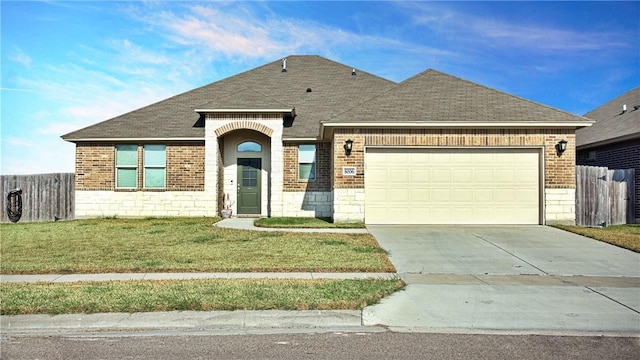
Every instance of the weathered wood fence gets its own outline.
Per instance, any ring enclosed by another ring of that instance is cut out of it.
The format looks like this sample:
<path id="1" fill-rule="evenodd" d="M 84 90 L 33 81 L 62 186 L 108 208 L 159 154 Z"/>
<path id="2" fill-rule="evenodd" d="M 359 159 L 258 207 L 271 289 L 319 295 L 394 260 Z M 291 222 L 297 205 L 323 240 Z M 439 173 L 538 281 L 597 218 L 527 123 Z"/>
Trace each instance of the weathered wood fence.
<path id="1" fill-rule="evenodd" d="M 53 174 L 23 175 L 4 175 L 0 176 L 0 191 L 2 195 L 0 213 L 0 223 L 10 222 L 7 211 L 8 195 L 10 191 L 19 188 L 22 190 L 22 215 L 19 222 L 38 222 L 64 220 L 69 220 L 74 218 L 74 207 L 75 178 L 73 173 L 55 173 Z"/>
<path id="2" fill-rule="evenodd" d="M 582 226 L 598 227 L 631 223 L 635 221 L 634 169 L 610 170 L 605 167 L 576 166 L 576 224 Z"/>

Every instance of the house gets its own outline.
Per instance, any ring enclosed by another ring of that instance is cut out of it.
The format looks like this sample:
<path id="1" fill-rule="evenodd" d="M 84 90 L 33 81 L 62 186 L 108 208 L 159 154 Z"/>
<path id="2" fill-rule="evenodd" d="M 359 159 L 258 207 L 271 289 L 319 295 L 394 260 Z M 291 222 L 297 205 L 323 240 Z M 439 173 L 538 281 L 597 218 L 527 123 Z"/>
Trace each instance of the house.
<path id="1" fill-rule="evenodd" d="M 317 56 L 290 56 L 65 135 L 61 138 L 76 144 L 76 216 L 217 216 L 226 201 L 237 216 L 261 216 L 332 217 L 336 222 L 363 221 L 368 224 L 524 224 L 573 223 L 575 219 L 575 129 L 592 124 L 590 120 L 430 69 L 399 83 Z M 557 151 L 560 144 L 566 144 L 566 151 Z"/>
<path id="2" fill-rule="evenodd" d="M 640 224 L 640 87 L 629 91 L 593 110 L 583 116 L 595 120 L 595 124 L 588 128 L 583 128 L 576 131 L 577 165 L 600 166 L 612 169 L 635 169 L 635 222 Z"/>

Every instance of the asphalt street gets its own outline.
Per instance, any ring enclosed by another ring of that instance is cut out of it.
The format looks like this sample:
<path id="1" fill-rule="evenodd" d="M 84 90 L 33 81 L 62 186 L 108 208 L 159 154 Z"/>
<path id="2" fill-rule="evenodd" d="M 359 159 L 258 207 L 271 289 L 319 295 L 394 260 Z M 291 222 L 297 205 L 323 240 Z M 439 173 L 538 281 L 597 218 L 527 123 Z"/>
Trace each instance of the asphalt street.
<path id="1" fill-rule="evenodd" d="M 288 360 L 311 359 L 436 359 L 440 360 L 459 359 L 481 359 L 502 360 L 525 359 L 548 360 L 557 359 L 568 360 L 637 359 L 640 352 L 639 338 L 623 337 L 592 337 L 469 335 L 377 332 L 371 333 L 332 332 L 320 334 L 290 334 L 203 336 L 128 336 L 121 334 L 117 337 L 104 336 L 34 337 L 4 338 L 0 355 L 1 359 L 42 359 L 87 360 L 111 358 L 116 359 L 154 359 L 159 360 L 182 359 L 276 359 Z"/>

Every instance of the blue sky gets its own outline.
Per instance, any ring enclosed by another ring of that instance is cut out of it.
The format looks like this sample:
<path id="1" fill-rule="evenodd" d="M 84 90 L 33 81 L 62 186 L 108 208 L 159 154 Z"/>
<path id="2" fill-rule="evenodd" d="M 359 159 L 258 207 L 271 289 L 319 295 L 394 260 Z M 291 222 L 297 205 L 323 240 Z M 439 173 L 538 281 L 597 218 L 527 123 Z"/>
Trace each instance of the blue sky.
<path id="1" fill-rule="evenodd" d="M 74 172 L 74 145 L 60 140 L 61 135 L 152 103 L 171 96 L 293 54 L 315 54 L 396 81 L 401 81 L 424 70 L 431 68 L 554 107 L 580 115 L 633 88 L 640 86 L 640 2 L 340 2 L 275 2 L 107 1 L 0 1 L 1 22 L 1 174 Z"/>

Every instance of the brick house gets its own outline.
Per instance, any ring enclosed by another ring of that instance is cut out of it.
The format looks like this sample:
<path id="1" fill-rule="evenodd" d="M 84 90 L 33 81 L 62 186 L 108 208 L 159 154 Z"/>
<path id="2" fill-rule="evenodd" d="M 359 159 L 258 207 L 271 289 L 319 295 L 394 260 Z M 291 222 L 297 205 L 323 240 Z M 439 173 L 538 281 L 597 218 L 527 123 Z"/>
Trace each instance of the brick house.
<path id="1" fill-rule="evenodd" d="M 640 223 L 640 87 L 629 91 L 593 110 L 583 116 L 595 120 L 595 124 L 588 128 L 583 128 L 576 131 L 577 165 L 600 166 L 607 167 L 611 169 L 635 169 L 635 205 L 636 223 Z"/>
<path id="2" fill-rule="evenodd" d="M 216 216 L 225 205 L 239 216 L 288 216 L 331 217 L 336 221 L 363 221 L 369 224 L 518 224 L 573 223 L 575 219 L 575 129 L 590 125 L 593 121 L 429 69 L 399 84 L 318 56 L 290 56 L 62 136 L 64 140 L 76 143 L 76 216 L 81 217 L 110 216 Z M 556 150 L 561 139 L 569 144 L 563 153 Z"/>

